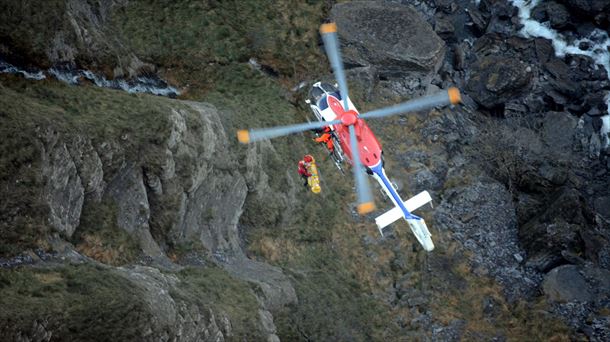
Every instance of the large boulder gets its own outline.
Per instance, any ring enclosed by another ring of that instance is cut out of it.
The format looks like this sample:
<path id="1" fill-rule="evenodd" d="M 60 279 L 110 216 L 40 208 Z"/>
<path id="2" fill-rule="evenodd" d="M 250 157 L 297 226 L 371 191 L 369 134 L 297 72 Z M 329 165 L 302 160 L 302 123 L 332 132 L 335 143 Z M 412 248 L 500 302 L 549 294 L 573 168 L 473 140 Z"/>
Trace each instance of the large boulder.
<path id="1" fill-rule="evenodd" d="M 345 63 L 348 67 L 352 65 L 366 66 L 373 65 L 377 67 L 380 75 L 388 74 L 390 75 L 403 74 L 410 71 L 421 71 L 426 72 L 435 71 L 439 68 L 445 53 L 445 44 L 437 35 L 432 28 L 413 7 L 394 3 L 374 2 L 347 2 L 335 5 L 331 11 L 331 17 L 336 21 L 340 38 L 342 42 L 342 50 Z"/>
<path id="2" fill-rule="evenodd" d="M 479 58 L 472 67 L 470 79 L 468 80 L 466 91 L 478 104 L 485 108 L 490 109 L 502 105 L 510 99 L 524 93 L 529 89 L 532 77 L 532 68 L 526 65 L 524 62 L 517 59 L 494 55 L 490 55 Z"/>
<path id="3" fill-rule="evenodd" d="M 562 302 L 577 301 L 588 301 L 592 298 L 586 282 L 583 276 L 578 271 L 578 267 L 573 265 L 563 265 L 552 270 L 546 275 L 543 284 L 543 290 L 550 300 Z"/>
<path id="4" fill-rule="evenodd" d="M 580 234 L 589 224 L 591 214 L 584 200 L 578 191 L 570 188 L 558 190 L 551 197 L 546 210 L 525 224 L 520 227 L 520 236 L 524 246 L 528 252 L 528 264 L 542 271 L 546 271 L 564 261 L 563 254 L 568 253 L 581 254 L 585 248 Z"/>

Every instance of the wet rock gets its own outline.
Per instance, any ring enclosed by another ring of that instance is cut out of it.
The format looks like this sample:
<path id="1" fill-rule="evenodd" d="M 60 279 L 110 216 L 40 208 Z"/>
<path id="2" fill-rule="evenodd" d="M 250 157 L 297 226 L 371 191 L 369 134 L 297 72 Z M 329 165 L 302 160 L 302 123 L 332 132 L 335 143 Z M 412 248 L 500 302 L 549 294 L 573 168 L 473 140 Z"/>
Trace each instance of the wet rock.
<path id="1" fill-rule="evenodd" d="M 607 14 L 610 9 L 610 3 L 606 0 L 558 0 L 558 2 L 563 4 L 570 9 L 574 11 L 583 17 L 583 19 L 589 19 L 594 17 L 599 14 Z"/>
<path id="2" fill-rule="evenodd" d="M 491 109 L 504 103 L 513 97 L 519 95 L 528 90 L 532 76 L 532 72 L 528 72 L 523 62 L 512 58 L 508 58 L 500 56 L 484 56 L 478 60 L 472 67 L 471 76 L 467 84 L 467 92 L 474 100 L 484 108 Z"/>
<path id="3" fill-rule="evenodd" d="M 564 5 L 553 1 L 542 3 L 532 9 L 532 18 L 539 22 L 543 22 L 548 21 L 553 29 L 562 29 L 570 24 L 570 14 Z"/>
<path id="4" fill-rule="evenodd" d="M 473 6 L 469 6 L 467 10 L 468 15 L 473 24 L 473 26 L 477 32 L 481 34 L 485 33 L 488 24 L 488 20 L 487 19 L 477 8 Z"/>
<path id="5" fill-rule="evenodd" d="M 566 112 L 550 112 L 545 114 L 542 123 L 542 138 L 548 146 L 559 154 L 565 153 L 565 151 L 570 151 L 575 141 L 575 136 L 578 119 L 572 115 Z"/>
<path id="6" fill-rule="evenodd" d="M 445 51 L 444 43 L 434 32 L 429 24 L 421 18 L 420 14 L 410 6 L 386 3 L 368 2 L 350 2 L 336 4 L 331 11 L 331 17 L 336 21 L 342 43 L 344 63 L 362 66 L 375 65 L 379 70 L 380 75 L 392 75 L 403 74 L 410 71 L 430 72 L 435 71 L 440 67 Z"/>
<path id="7" fill-rule="evenodd" d="M 583 243 L 579 236 L 578 232 L 585 229 L 589 224 L 591 214 L 579 192 L 574 189 L 566 188 L 559 191 L 551 197 L 553 201 L 549 203 L 546 210 L 520 228 L 520 237 L 527 251 L 530 259 L 535 260 L 529 264 L 535 263 L 540 270 L 545 270 L 553 266 L 562 259 L 561 252 L 564 250 L 573 251 L 577 253 L 583 250 Z"/>
<path id="8" fill-rule="evenodd" d="M 449 19 L 444 17 L 439 16 L 435 18 L 435 20 L 434 31 L 441 37 L 445 39 L 450 39 L 453 35 L 455 31 L 453 24 Z"/>
<path id="9" fill-rule="evenodd" d="M 596 211 L 601 215 L 610 220 L 610 196 L 602 196 L 595 199 L 594 204 Z"/>
<path id="10" fill-rule="evenodd" d="M 535 44 L 535 48 L 538 60 L 543 63 L 548 61 L 554 57 L 554 49 L 550 40 L 542 38 L 535 38 L 534 40 Z"/>

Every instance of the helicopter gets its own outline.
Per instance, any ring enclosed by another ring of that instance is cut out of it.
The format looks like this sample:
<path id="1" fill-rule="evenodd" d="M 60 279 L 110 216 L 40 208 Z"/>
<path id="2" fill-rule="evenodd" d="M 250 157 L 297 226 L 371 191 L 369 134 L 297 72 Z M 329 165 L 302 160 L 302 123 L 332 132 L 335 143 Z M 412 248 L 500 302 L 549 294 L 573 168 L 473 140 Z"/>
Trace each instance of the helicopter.
<path id="1" fill-rule="evenodd" d="M 394 208 L 375 218 L 379 232 L 383 237 L 383 228 L 401 218 L 405 219 L 419 243 L 428 253 L 435 248 L 430 233 L 423 219 L 411 212 L 432 201 L 430 194 L 424 191 L 404 202 L 388 178 L 385 172 L 381 145 L 364 119 L 375 119 L 404 113 L 429 109 L 439 106 L 461 103 L 461 96 L 459 90 L 453 87 L 435 94 L 418 98 L 392 106 L 383 108 L 360 114 L 349 97 L 348 88 L 340 52 L 337 34 L 337 27 L 335 23 L 321 24 L 320 31 L 326 52 L 337 81 L 338 88 L 319 82 L 315 83 L 310 93 L 314 99 L 308 102 L 318 121 L 277 127 L 243 130 L 237 132 L 238 140 L 242 143 L 249 143 L 312 130 L 319 130 L 325 127 L 330 127 L 338 152 L 335 156 L 338 160 L 346 160 L 352 167 L 357 197 L 357 211 L 361 216 L 376 210 L 369 182 L 366 175 L 372 176 L 379 184 L 384 193 L 393 201 Z"/>

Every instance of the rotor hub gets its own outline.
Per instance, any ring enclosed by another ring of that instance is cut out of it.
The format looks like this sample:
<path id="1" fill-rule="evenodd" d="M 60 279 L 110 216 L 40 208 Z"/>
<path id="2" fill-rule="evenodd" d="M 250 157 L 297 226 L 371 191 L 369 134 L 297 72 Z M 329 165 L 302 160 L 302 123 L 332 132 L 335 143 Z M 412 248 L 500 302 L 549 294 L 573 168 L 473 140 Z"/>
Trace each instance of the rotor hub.
<path id="1" fill-rule="evenodd" d="M 357 121 L 358 119 L 357 112 L 353 110 L 349 110 L 349 111 L 343 113 L 341 117 L 341 121 L 343 125 L 348 126 L 354 125 Z"/>

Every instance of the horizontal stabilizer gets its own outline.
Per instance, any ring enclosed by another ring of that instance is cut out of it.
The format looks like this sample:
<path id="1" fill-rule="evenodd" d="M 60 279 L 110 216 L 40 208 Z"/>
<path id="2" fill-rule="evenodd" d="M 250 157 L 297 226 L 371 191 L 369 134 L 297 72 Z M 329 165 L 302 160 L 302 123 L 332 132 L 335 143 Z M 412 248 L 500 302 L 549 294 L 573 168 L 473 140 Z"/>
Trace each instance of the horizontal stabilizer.
<path id="1" fill-rule="evenodd" d="M 375 219 L 379 230 L 382 235 L 382 229 L 390 224 L 403 217 L 404 217 L 402 210 L 398 207 L 394 207 L 394 208 L 381 215 Z M 426 191 L 423 191 L 415 196 L 403 202 L 407 210 L 411 212 L 432 201 L 430 194 Z"/>

